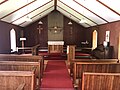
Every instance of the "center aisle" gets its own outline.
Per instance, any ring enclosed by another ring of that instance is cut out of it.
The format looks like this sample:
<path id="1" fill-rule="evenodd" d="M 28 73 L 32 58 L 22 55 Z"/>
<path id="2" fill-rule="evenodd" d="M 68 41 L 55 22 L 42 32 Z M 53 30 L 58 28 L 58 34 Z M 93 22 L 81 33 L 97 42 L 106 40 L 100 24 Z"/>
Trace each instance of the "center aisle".
<path id="1" fill-rule="evenodd" d="M 73 86 L 72 81 L 69 74 L 65 61 L 54 61 L 50 60 L 52 61 L 48 61 L 45 71 L 43 77 L 41 88 L 40 90 L 74 90 Z"/>

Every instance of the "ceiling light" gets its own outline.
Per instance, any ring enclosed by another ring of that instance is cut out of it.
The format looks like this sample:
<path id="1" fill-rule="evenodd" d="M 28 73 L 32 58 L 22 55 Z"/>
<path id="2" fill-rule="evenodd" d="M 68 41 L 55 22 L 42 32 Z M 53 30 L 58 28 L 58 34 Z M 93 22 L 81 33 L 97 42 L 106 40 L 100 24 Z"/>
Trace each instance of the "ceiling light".
<path id="1" fill-rule="evenodd" d="M 25 19 L 25 21 L 30 22 L 32 22 L 32 20 L 28 15 Z"/>
<path id="2" fill-rule="evenodd" d="M 72 24 L 71 20 L 69 23 L 68 21 L 68 25 L 72 25 Z"/>
<path id="3" fill-rule="evenodd" d="M 72 25 L 71 18 L 71 14 L 70 17 L 70 22 L 69 20 L 68 25 Z"/>
<path id="4" fill-rule="evenodd" d="M 42 25 L 43 23 L 44 22 L 40 21 L 37 23 Z"/>
<path id="5" fill-rule="evenodd" d="M 78 22 L 81 23 L 86 23 L 88 22 L 84 19 L 82 19 Z"/>

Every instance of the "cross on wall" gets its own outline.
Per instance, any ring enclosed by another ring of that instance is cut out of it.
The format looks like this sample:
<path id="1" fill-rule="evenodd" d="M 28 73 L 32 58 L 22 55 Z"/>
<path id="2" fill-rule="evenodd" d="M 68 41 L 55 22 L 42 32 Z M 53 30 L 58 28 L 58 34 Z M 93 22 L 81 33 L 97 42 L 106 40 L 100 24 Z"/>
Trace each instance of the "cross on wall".
<path id="1" fill-rule="evenodd" d="M 44 29 L 39 25 L 37 29 L 39 30 L 39 34 L 41 34 L 41 31 Z"/>

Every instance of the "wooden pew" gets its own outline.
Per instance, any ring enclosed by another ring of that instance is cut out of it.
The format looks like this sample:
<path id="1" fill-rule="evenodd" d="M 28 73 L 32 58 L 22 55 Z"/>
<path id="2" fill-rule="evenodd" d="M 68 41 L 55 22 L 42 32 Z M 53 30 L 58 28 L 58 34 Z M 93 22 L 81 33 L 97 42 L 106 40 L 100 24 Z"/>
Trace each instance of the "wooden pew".
<path id="1" fill-rule="evenodd" d="M 120 90 L 120 84 L 119 86 L 120 82 L 120 73 L 93 73 L 85 72 L 83 73 L 82 82 L 82 90 Z"/>
<path id="2" fill-rule="evenodd" d="M 43 75 L 44 67 L 44 63 L 43 56 L 29 56 L 31 55 L 27 56 L 29 55 L 25 56 L 21 55 L 7 54 L 0 54 L 0 61 L 22 61 L 35 62 L 39 62 L 40 64 L 39 71 L 40 69 L 40 77 L 44 76 Z"/>
<path id="3" fill-rule="evenodd" d="M 17 64 L 20 63 L 18 64 L 25 65 L 31 65 L 31 66 L 35 65 L 37 68 L 37 73 L 36 71 L 37 74 L 36 75 L 39 80 L 38 82 L 39 86 L 41 83 L 41 79 L 43 75 L 44 67 L 44 61 L 42 56 L 28 56 L 16 55 L 2 54 L 0 54 L 0 61 L 23 61 L 21 62 L 17 62 Z M 34 61 L 34 65 L 33 63 Z M 9 63 L 10 65 L 10 62 Z M 12 65 L 12 62 L 11 63 Z M 30 63 L 27 63 L 28 62 Z M 38 63 L 35 63 L 36 62 Z M 2 62 L 2 64 L 3 64 L 3 63 Z M 8 64 L 8 63 L 7 62 L 7 64 Z"/>
<path id="4" fill-rule="evenodd" d="M 35 78 L 36 80 L 35 75 L 35 67 L 33 70 L 29 71 L 0 71 L 0 90 L 35 90 L 36 83 Z M 21 89 L 22 88 L 24 89 Z"/>
<path id="5" fill-rule="evenodd" d="M 75 59 L 71 61 L 71 68 L 72 66 L 71 70 L 73 73 L 73 81 L 75 85 L 76 83 L 76 79 L 77 79 L 81 80 L 82 78 L 83 71 L 84 72 L 90 72 L 105 73 L 119 73 L 120 71 L 119 67 L 120 69 L 120 62 L 119 64 L 118 59 L 98 59 L 100 60 L 96 59 Z"/>
<path id="6" fill-rule="evenodd" d="M 15 61 L 0 61 L 0 71 L 29 71 L 33 69 L 34 68 L 36 68 L 35 72 L 36 80 L 36 88 L 40 88 L 41 81 L 41 77 L 38 76 L 40 76 L 39 73 L 40 75 L 39 70 L 40 63 L 38 62 L 29 62 Z"/>
<path id="7" fill-rule="evenodd" d="M 38 55 L 40 44 L 38 44 L 34 46 L 32 48 L 32 55 Z"/>
<path id="8" fill-rule="evenodd" d="M 25 84 L 26 83 L 23 83 L 19 85 L 16 90 L 24 90 Z"/>

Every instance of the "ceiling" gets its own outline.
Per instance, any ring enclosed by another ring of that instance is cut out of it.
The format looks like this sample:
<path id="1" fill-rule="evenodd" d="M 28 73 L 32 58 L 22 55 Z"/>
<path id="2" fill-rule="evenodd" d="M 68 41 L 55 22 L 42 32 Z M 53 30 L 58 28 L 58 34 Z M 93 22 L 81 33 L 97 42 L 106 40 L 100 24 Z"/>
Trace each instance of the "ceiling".
<path id="1" fill-rule="evenodd" d="M 22 27 L 24 27 L 32 23 L 49 14 L 51 11 L 56 10 L 58 11 L 65 16 L 78 23 L 85 27 L 89 27 L 98 25 L 112 22 L 120 20 L 120 8 L 118 8 L 120 5 L 120 0 L 0 0 L 0 20 L 3 21 L 13 24 L 18 25 Z M 28 15 L 32 20 L 32 22 L 29 22 L 25 20 Z M 80 22 L 80 21 L 85 21 L 81 23 Z"/>

